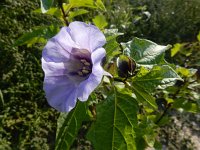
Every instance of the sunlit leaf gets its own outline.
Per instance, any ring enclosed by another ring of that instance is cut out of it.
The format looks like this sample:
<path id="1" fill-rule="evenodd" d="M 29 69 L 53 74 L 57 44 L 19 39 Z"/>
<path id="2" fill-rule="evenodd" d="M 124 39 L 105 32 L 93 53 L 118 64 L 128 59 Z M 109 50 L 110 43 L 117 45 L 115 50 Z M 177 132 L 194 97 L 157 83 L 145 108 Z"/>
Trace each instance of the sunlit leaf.
<path id="1" fill-rule="evenodd" d="M 155 66 L 150 70 L 148 70 L 143 67 L 141 67 L 141 68 L 137 75 L 133 79 L 133 84 L 136 83 L 145 89 L 146 91 L 153 92 L 156 88 L 161 89 L 165 89 L 166 87 L 174 85 L 177 80 L 182 80 L 180 76 L 169 66 L 168 65 L 165 65 L 161 66 Z"/>
<path id="2" fill-rule="evenodd" d="M 97 119 L 94 123 L 89 131 L 88 136 L 87 134 L 88 139 L 92 141 L 95 150 L 109 149 L 110 150 L 123 150 L 125 149 L 130 150 L 134 150 L 136 149 L 135 138 L 135 133 L 134 128 L 137 124 L 137 112 L 138 108 L 137 103 L 134 98 L 133 99 L 130 95 L 124 94 L 116 90 L 110 95 L 109 95 L 105 101 L 97 106 Z"/>
<path id="3" fill-rule="evenodd" d="M 96 0 L 96 3 L 95 3 L 97 7 L 104 11 L 106 11 L 106 8 L 103 3 L 102 0 Z"/>
<path id="4" fill-rule="evenodd" d="M 131 57 L 139 64 L 153 65 L 154 64 L 160 64 L 164 63 L 164 52 L 172 46 L 169 45 L 165 46 L 159 45 L 151 41 L 144 39 L 134 38 L 133 40 L 126 43 L 122 43 L 122 44 L 124 48 L 124 54 L 125 54 Z"/>
<path id="5" fill-rule="evenodd" d="M 118 29 L 106 29 L 105 28 L 104 33 L 106 37 L 106 42 L 107 40 L 105 47 L 107 54 L 107 56 L 109 56 L 115 51 L 119 48 L 119 44 L 116 40 L 117 37 L 121 35 L 123 35 L 123 33 L 118 32 Z"/>
<path id="6" fill-rule="evenodd" d="M 175 44 L 173 48 L 171 50 L 171 57 L 174 57 L 180 50 L 182 46 L 180 43 L 176 43 L 178 44 Z"/>
<path id="7" fill-rule="evenodd" d="M 82 124 L 82 122 L 86 117 L 87 111 L 86 107 L 86 103 L 80 102 L 78 102 L 75 108 L 69 113 L 61 113 L 61 114 L 57 122 L 58 126 L 57 131 L 56 142 L 55 146 L 55 150 L 69 150 L 73 142 L 76 137 L 79 130 Z"/>
<path id="8" fill-rule="evenodd" d="M 85 7 L 92 8 L 96 8 L 96 7 L 93 0 L 69 0 L 69 4 L 73 6 L 71 7 Z"/>
<path id="9" fill-rule="evenodd" d="M 200 41 L 200 31 L 199 34 L 197 36 L 198 41 Z"/>
<path id="10" fill-rule="evenodd" d="M 93 18 L 92 20 L 95 25 L 100 29 L 104 29 L 108 24 L 104 16 L 102 15 L 97 15 L 99 16 L 95 16 L 94 20 Z"/>
<path id="11" fill-rule="evenodd" d="M 70 11 L 69 14 L 69 21 L 72 21 L 74 17 L 88 13 L 90 11 L 88 11 L 84 9 L 76 9 L 78 10 Z"/>
<path id="12" fill-rule="evenodd" d="M 40 0 L 41 4 L 41 7 L 42 13 L 46 13 L 51 7 L 54 1 L 55 0 Z"/>

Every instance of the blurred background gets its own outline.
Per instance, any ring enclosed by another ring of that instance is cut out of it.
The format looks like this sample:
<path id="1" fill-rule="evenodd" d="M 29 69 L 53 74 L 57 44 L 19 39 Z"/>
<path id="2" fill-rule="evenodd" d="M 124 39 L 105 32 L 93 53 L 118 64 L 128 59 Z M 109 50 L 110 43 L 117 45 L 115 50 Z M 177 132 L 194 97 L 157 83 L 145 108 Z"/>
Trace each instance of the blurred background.
<path id="1" fill-rule="evenodd" d="M 171 63 L 178 65 L 183 68 L 178 73 L 186 80 L 182 83 L 176 83 L 175 89 L 182 89 L 177 93 L 173 93 L 174 88 L 167 90 L 176 97 L 183 97 L 177 106 L 178 111 L 171 109 L 168 114 L 171 118 L 168 123 L 162 126 L 159 132 L 158 139 L 166 149 L 199 149 L 200 133 L 200 121 L 199 108 L 188 107 L 187 105 L 181 105 L 193 100 L 196 106 L 200 106 L 200 86 L 193 86 L 194 80 L 199 82 L 200 74 L 200 0 L 107 0 L 103 0 L 106 10 L 103 12 L 92 10 L 87 14 L 75 17 L 71 20 L 83 20 L 92 21 L 94 14 L 100 14 L 104 15 L 107 23 L 105 28 L 116 28 L 125 35 L 118 37 L 118 41 L 125 42 L 131 40 L 134 36 L 151 40 L 159 44 L 164 45 L 169 44 L 173 45 L 173 50 L 166 53 L 166 59 Z M 18 46 L 14 46 L 17 39 L 27 32 L 31 32 L 33 28 L 40 26 L 47 26 L 54 24 L 58 26 L 62 26 L 62 22 L 52 15 L 38 13 L 33 11 L 40 8 L 40 0 L 1 0 L 0 3 L 0 150 L 23 149 L 49 150 L 54 149 L 54 145 L 56 133 L 57 119 L 60 114 L 50 107 L 45 99 L 42 88 L 43 80 L 43 74 L 40 62 L 43 44 L 36 44 L 34 40 L 27 42 L 28 46 L 22 44 Z M 91 149 L 90 144 L 79 136 L 74 144 L 74 149 Z M 189 69 L 195 72 L 185 76 L 183 72 Z M 162 94 L 159 90 L 157 95 Z"/>

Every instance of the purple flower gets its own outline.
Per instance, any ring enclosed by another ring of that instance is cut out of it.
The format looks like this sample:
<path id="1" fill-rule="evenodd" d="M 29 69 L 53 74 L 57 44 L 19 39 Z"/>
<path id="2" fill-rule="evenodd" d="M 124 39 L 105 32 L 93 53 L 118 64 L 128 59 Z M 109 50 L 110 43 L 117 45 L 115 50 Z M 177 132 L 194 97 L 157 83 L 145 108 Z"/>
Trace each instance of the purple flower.
<path id="1" fill-rule="evenodd" d="M 44 48 L 42 55 L 42 67 L 44 71 L 45 75 L 44 82 L 44 88 L 46 95 L 47 100 L 50 105 L 59 111 L 64 112 L 68 112 L 75 107 L 77 101 L 77 97 L 80 101 L 86 101 L 91 93 L 100 83 L 102 78 L 105 73 L 101 65 L 102 58 L 105 57 L 106 52 L 102 47 L 106 42 L 105 36 L 103 34 L 98 28 L 92 25 L 81 22 L 74 22 L 70 23 L 69 27 L 63 27 L 58 34 L 49 40 Z"/>

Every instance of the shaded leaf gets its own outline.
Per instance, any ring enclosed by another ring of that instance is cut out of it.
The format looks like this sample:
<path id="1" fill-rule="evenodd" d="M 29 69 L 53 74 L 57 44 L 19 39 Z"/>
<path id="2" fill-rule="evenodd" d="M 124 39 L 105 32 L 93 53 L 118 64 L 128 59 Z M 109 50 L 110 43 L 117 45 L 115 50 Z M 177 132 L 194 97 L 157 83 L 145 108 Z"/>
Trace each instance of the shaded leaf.
<path id="1" fill-rule="evenodd" d="M 26 44 L 30 46 L 30 45 L 34 44 L 39 41 L 42 42 L 44 42 L 46 38 L 47 40 L 55 35 L 59 30 L 59 28 L 55 26 L 51 25 L 52 26 L 41 26 L 34 29 L 30 32 L 26 33 L 20 37 L 20 38 L 15 41 L 14 46 L 19 46 L 24 45 Z"/>
<path id="2" fill-rule="evenodd" d="M 78 102 L 75 108 L 69 113 L 61 113 L 61 114 L 57 122 L 58 126 L 57 131 L 56 142 L 55 146 L 55 150 L 69 150 L 73 142 L 76 137 L 79 130 L 82 124 L 82 123 L 86 117 L 87 111 L 86 107 L 86 103 L 85 103 L 78 101 Z"/>
<path id="3" fill-rule="evenodd" d="M 95 150 L 109 149 L 110 150 L 122 150 L 126 149 L 128 150 L 132 150 L 136 149 L 135 138 L 135 133 L 134 128 L 137 124 L 137 112 L 138 108 L 137 103 L 134 98 L 133 99 L 130 95 L 124 94 L 120 92 L 115 89 L 115 91 L 110 95 L 107 98 L 103 103 L 98 105 L 97 108 L 97 119 L 89 131 L 88 135 L 87 136 L 89 140 L 91 140 L 94 145 Z"/>
<path id="4" fill-rule="evenodd" d="M 157 104 L 156 106 L 155 98 L 148 92 L 147 92 L 143 86 L 136 82 L 133 82 L 132 86 L 131 90 L 132 89 L 137 98 L 137 101 L 144 103 L 142 104 L 147 104 L 155 109 L 157 109 Z"/>

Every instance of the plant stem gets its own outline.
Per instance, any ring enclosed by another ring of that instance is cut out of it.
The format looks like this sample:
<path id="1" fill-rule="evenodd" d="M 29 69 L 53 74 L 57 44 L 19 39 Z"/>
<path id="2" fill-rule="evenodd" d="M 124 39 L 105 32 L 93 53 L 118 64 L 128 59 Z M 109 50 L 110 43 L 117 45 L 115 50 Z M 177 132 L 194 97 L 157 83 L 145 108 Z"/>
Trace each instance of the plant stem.
<path id="1" fill-rule="evenodd" d="M 69 23 L 67 19 L 66 18 L 67 14 L 65 13 L 64 8 L 62 2 L 62 1 L 63 0 L 59 1 L 59 6 L 62 12 L 64 21 L 67 27 L 69 24 Z"/>

